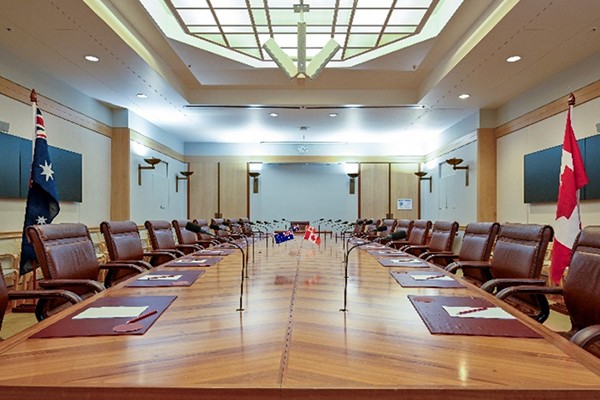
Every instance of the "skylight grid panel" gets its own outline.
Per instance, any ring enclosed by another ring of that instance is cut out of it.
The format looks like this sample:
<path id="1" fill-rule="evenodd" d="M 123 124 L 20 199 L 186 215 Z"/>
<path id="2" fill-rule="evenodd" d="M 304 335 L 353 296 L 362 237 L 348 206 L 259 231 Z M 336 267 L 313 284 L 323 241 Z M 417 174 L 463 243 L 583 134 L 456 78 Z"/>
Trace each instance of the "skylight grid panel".
<path id="1" fill-rule="evenodd" d="M 296 47 L 298 42 L 298 39 L 296 34 L 274 34 L 274 39 L 280 47 L 284 48 L 287 47 Z"/>
<path id="2" fill-rule="evenodd" d="M 353 24 L 358 25 L 383 25 L 388 17 L 389 10 L 385 9 L 380 9 L 376 10 L 370 9 L 357 9 L 354 16 Z"/>
<path id="3" fill-rule="evenodd" d="M 268 0 L 267 3 L 269 9 L 274 8 L 285 8 L 290 10 L 294 10 L 293 9 L 294 4 L 299 4 L 299 0 Z M 308 1 L 307 2 L 307 3 L 311 3 L 312 6 L 312 2 Z"/>
<path id="4" fill-rule="evenodd" d="M 347 47 L 359 48 L 357 47 L 366 48 L 371 48 L 376 46 L 377 40 L 379 36 L 378 34 L 350 34 Z"/>
<path id="5" fill-rule="evenodd" d="M 218 34 L 203 34 L 201 35 L 195 35 L 198 37 L 204 40 L 206 40 L 210 42 L 213 42 L 222 46 L 226 46 L 226 44 L 224 40 L 222 35 Z"/>
<path id="6" fill-rule="evenodd" d="M 327 34 L 307 34 L 306 39 L 307 48 L 309 47 L 313 47 L 322 48 L 330 39 L 331 41 L 331 35 Z"/>
<path id="7" fill-rule="evenodd" d="M 207 8 L 209 7 L 206 0 L 172 0 L 171 2 L 174 7 L 177 8 Z"/>
<path id="8" fill-rule="evenodd" d="M 214 0 L 211 2 L 214 9 L 233 8 L 241 8 L 246 9 L 246 4 L 245 0 Z"/>
<path id="9" fill-rule="evenodd" d="M 283 10 L 281 9 L 270 9 L 269 12 L 271 20 L 273 26 L 278 25 L 296 25 L 299 20 L 299 16 L 292 11 L 294 10 L 288 9 Z"/>
<path id="10" fill-rule="evenodd" d="M 304 19 L 307 25 L 332 24 L 334 15 L 333 9 L 328 10 L 312 10 L 308 13 L 304 13 Z M 300 16 L 296 13 L 297 21 L 300 21 Z"/>
<path id="11" fill-rule="evenodd" d="M 273 30 L 274 34 L 297 34 L 297 26 L 293 25 L 287 25 L 285 26 L 273 26 Z"/>
<path id="12" fill-rule="evenodd" d="M 418 26 L 414 25 L 402 25 L 394 26 L 388 25 L 385 30 L 385 33 L 402 34 L 410 34 L 414 33 Z"/>
<path id="13" fill-rule="evenodd" d="M 432 4 L 432 0 L 397 0 L 395 7 L 396 8 L 428 8 Z"/>
<path id="14" fill-rule="evenodd" d="M 250 0 L 250 7 L 253 8 L 264 8 L 264 4 L 263 0 Z"/>
<path id="15" fill-rule="evenodd" d="M 368 33 L 379 34 L 381 31 L 382 27 L 380 26 L 365 26 L 353 25 L 351 31 L 353 34 L 356 33 Z"/>
<path id="16" fill-rule="evenodd" d="M 396 9 L 393 11 L 388 24 L 393 25 L 418 25 L 425 15 L 426 11 L 425 9 L 421 10 L 408 9 L 404 9 L 400 10 Z"/>
<path id="17" fill-rule="evenodd" d="M 216 23 L 214 19 L 213 15 L 211 11 L 207 9 L 183 9 L 178 11 L 181 18 L 185 25 L 207 25 Z"/>
<path id="18" fill-rule="evenodd" d="M 233 34 L 229 34 L 225 36 L 231 47 L 235 48 L 242 47 L 248 48 L 257 46 L 256 40 L 253 35 Z"/>
<path id="19" fill-rule="evenodd" d="M 187 27 L 192 34 L 201 33 L 212 33 L 217 34 L 215 33 L 220 33 L 220 31 L 218 27 L 213 25 L 209 26 L 192 25 Z"/>
<path id="20" fill-rule="evenodd" d="M 330 25 L 323 25 L 313 26 L 309 25 L 306 30 L 308 34 L 330 34 L 332 29 Z"/>
<path id="21" fill-rule="evenodd" d="M 382 8 L 388 10 L 392 7 L 393 0 L 358 0 L 357 9 L 360 8 Z"/>
<path id="22" fill-rule="evenodd" d="M 251 25 L 251 21 L 247 9 L 240 10 L 236 10 L 214 9 L 218 20 L 221 25 Z"/>
<path id="23" fill-rule="evenodd" d="M 252 16 L 254 20 L 255 25 L 267 25 L 268 23 L 267 15 L 264 9 L 251 9 Z"/>
<path id="24" fill-rule="evenodd" d="M 235 34 L 254 34 L 254 30 L 252 26 L 238 26 L 240 25 L 233 26 L 225 25 L 221 25 L 222 31 L 226 34 L 230 33 Z"/>

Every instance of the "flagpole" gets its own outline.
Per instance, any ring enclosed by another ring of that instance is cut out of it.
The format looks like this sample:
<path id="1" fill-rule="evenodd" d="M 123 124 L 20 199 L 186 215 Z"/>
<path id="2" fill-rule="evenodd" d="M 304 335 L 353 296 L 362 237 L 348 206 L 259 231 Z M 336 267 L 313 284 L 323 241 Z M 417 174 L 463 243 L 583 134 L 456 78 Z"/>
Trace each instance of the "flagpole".
<path id="1" fill-rule="evenodd" d="M 32 144 L 32 156 L 31 163 L 33 166 L 33 160 L 35 149 L 35 144 L 37 132 L 37 125 L 36 127 L 37 119 L 37 105 L 38 107 L 37 98 L 37 92 L 32 88 L 30 95 L 30 101 L 32 105 L 32 116 L 33 126 L 32 133 L 33 131 Z M 37 260 L 32 260 L 32 289 L 37 289 Z M 30 181 L 34 178 L 30 175 Z"/>

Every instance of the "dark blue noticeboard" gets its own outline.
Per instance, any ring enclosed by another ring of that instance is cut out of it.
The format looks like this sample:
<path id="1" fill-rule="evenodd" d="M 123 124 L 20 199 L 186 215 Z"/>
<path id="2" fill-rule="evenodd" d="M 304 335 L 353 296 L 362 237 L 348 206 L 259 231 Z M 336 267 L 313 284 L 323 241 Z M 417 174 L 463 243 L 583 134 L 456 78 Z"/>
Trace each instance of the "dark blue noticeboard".
<path id="1" fill-rule="evenodd" d="M 32 141 L 0 132 L 0 198 L 26 198 L 28 189 L 32 158 Z M 82 202 L 82 155 L 77 153 L 49 146 L 49 152 L 55 174 L 59 200 L 63 201 Z"/>

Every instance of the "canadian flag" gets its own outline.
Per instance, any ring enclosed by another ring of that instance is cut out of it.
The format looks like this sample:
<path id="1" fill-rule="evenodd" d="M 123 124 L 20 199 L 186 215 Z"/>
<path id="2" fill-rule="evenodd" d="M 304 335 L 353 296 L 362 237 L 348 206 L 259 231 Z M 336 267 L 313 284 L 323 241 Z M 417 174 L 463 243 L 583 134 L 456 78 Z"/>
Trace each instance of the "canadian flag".
<path id="1" fill-rule="evenodd" d="M 319 235 L 317 232 L 316 228 L 311 226 L 306 226 L 305 231 L 304 240 L 307 240 L 312 242 L 318 245 L 320 245 L 321 240 Z"/>
<path id="2" fill-rule="evenodd" d="M 550 276 L 553 282 L 559 283 L 570 261 L 572 253 L 572 247 L 581 228 L 579 205 L 579 190 L 589 182 L 572 126 L 571 117 L 572 109 L 575 102 L 574 96 L 571 94 L 569 98 L 569 108 L 567 114 L 566 125 L 563 143 L 559 189 L 556 214 L 555 233 L 550 270 Z"/>

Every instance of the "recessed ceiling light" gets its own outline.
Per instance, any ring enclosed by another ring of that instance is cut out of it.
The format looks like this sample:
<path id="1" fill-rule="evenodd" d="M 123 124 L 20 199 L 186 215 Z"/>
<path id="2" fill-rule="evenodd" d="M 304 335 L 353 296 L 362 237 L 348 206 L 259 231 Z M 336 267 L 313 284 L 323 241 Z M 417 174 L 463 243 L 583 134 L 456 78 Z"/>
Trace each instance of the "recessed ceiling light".
<path id="1" fill-rule="evenodd" d="M 99 58 L 95 56 L 91 55 L 86 55 L 85 58 L 87 61 L 94 62 L 98 62 L 99 60 Z"/>
<path id="2" fill-rule="evenodd" d="M 269 114 L 269 116 L 275 118 L 279 116 L 279 114 L 275 112 L 273 112 Z"/>
<path id="3" fill-rule="evenodd" d="M 329 113 L 329 117 L 334 118 L 338 116 L 338 114 L 333 112 L 331 113 Z"/>
<path id="4" fill-rule="evenodd" d="M 143 99 L 147 98 L 148 96 L 146 94 L 142 93 L 140 93 L 136 94 L 137 97 Z"/>
<path id="5" fill-rule="evenodd" d="M 508 57 L 506 60 L 507 62 L 512 63 L 516 62 L 521 60 L 521 56 L 517 55 L 515 55 Z"/>
<path id="6" fill-rule="evenodd" d="M 471 95 L 464 93 L 466 94 L 462 94 L 458 96 L 459 98 L 464 100 L 465 99 L 469 98 L 470 96 Z"/>

